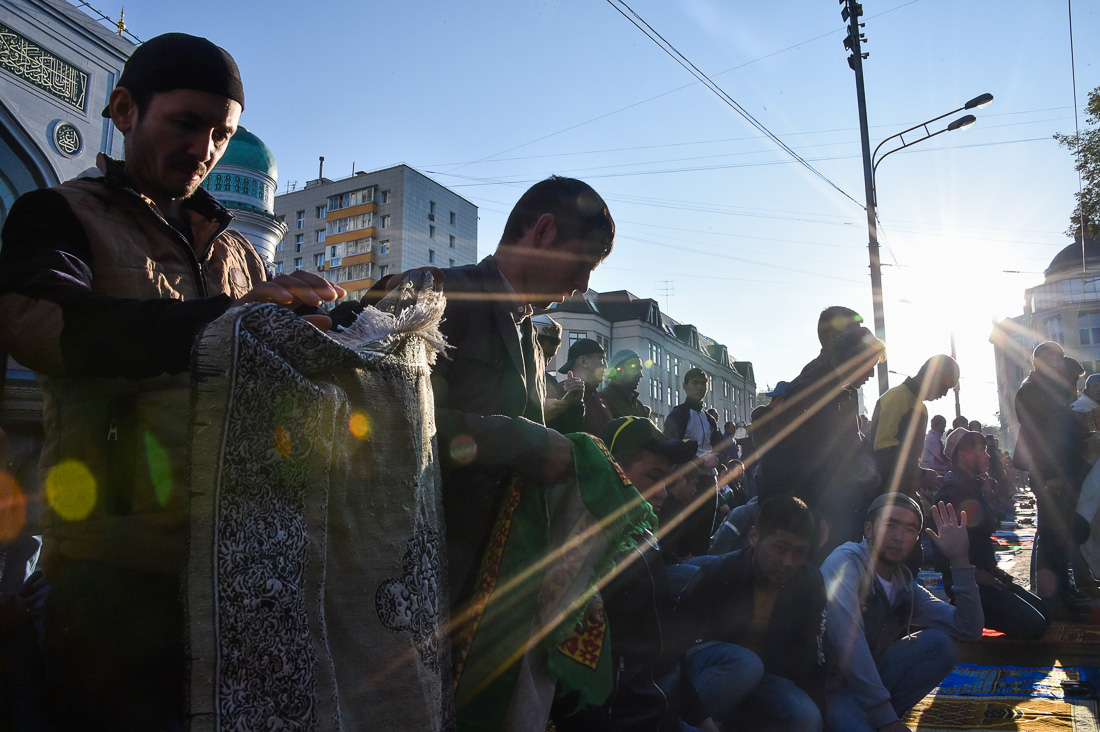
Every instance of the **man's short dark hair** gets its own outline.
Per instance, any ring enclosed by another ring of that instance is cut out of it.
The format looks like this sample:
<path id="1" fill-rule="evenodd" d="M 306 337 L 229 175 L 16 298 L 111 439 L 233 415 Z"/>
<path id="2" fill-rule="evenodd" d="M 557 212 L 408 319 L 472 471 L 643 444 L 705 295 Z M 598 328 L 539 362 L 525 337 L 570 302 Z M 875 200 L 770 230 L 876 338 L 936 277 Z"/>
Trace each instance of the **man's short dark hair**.
<path id="1" fill-rule="evenodd" d="M 936 415 L 931 418 L 931 428 L 936 431 L 943 432 L 946 428 L 946 418 L 942 415 Z"/>
<path id="2" fill-rule="evenodd" d="M 762 504 L 756 526 L 758 537 L 762 539 L 779 531 L 786 531 L 810 542 L 814 534 L 814 522 L 812 514 L 805 502 L 793 496 L 775 496 Z"/>
<path id="3" fill-rule="evenodd" d="M 606 258 L 612 250 L 615 231 L 615 226 L 605 202 L 592 187 L 580 180 L 557 176 L 553 176 L 535 184 L 524 193 L 513 208 L 507 221 L 500 241 L 500 245 L 511 245 L 518 241 L 537 221 L 542 214 L 553 214 L 557 230 L 556 244 L 580 238 L 593 248 L 600 247 L 601 259 Z"/>
<path id="4" fill-rule="evenodd" d="M 1064 350 L 1061 345 L 1054 341 L 1046 341 L 1036 345 L 1033 351 L 1032 358 L 1033 360 L 1042 358 L 1050 352 L 1056 352 L 1061 355 L 1064 354 Z"/>
<path id="5" fill-rule="evenodd" d="M 862 317 L 855 311 L 844 306 L 831 306 L 826 308 L 820 313 L 817 326 L 817 330 L 820 344 L 824 349 L 838 335 L 859 326 L 863 321 Z"/>
<path id="6" fill-rule="evenodd" d="M 692 380 L 701 378 L 709 383 L 709 377 L 705 371 L 698 367 L 693 367 L 686 372 L 684 376 L 683 383 L 685 385 Z"/>

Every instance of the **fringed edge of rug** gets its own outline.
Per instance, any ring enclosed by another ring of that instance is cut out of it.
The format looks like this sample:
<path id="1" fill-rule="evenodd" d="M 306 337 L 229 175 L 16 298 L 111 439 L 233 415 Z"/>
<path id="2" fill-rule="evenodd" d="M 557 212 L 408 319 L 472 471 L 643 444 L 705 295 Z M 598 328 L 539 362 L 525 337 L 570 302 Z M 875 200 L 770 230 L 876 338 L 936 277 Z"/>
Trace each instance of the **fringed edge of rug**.
<path id="1" fill-rule="evenodd" d="M 425 344 L 425 354 L 429 365 L 434 365 L 439 355 L 449 347 L 440 329 L 446 299 L 442 292 L 434 289 L 434 279 L 430 273 L 416 271 L 410 273 L 405 280 L 381 300 L 377 307 L 367 306 L 359 315 L 354 323 L 340 332 L 329 334 L 335 341 L 355 351 L 372 350 L 389 347 L 402 338 L 417 337 Z"/>

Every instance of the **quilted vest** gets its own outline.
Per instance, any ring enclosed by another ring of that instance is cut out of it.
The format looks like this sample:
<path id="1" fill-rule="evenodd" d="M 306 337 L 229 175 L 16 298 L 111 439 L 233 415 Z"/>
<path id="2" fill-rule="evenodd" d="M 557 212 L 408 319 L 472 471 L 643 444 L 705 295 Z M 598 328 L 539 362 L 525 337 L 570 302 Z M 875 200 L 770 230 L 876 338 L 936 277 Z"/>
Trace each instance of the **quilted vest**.
<path id="1" fill-rule="evenodd" d="M 186 546 L 187 518 L 187 463 L 189 438 L 190 376 L 187 372 L 139 379 L 38 376 L 43 390 L 45 442 L 40 463 L 40 485 L 49 491 L 82 491 L 87 497 L 89 474 L 95 503 L 84 518 L 63 515 L 48 503 L 43 512 L 44 562 L 65 558 L 98 561 L 135 570 L 175 573 L 181 570 Z M 91 249 L 92 290 L 114 296 L 145 300 L 167 298 L 185 300 L 224 293 L 236 299 L 265 279 L 264 265 L 245 237 L 225 229 L 231 217 L 222 211 L 212 220 L 188 209 L 196 244 L 194 248 L 166 221 L 151 202 L 130 189 L 101 178 L 80 178 L 55 188 L 67 201 L 84 229 Z M 105 171 L 112 161 L 101 158 L 98 166 Z"/>

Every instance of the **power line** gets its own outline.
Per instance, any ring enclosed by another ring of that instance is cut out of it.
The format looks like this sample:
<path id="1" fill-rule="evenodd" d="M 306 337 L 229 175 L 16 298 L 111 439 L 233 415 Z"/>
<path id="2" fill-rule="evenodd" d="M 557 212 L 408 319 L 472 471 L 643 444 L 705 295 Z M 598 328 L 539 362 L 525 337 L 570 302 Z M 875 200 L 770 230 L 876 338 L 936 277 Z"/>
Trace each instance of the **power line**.
<path id="1" fill-rule="evenodd" d="M 611 6 L 686 70 L 698 79 L 710 90 L 754 127 L 764 134 L 798 163 L 861 208 L 863 205 L 813 166 L 773 133 L 711 79 L 646 21 L 623 0 L 605 0 Z M 630 13 L 624 12 L 623 7 Z"/>

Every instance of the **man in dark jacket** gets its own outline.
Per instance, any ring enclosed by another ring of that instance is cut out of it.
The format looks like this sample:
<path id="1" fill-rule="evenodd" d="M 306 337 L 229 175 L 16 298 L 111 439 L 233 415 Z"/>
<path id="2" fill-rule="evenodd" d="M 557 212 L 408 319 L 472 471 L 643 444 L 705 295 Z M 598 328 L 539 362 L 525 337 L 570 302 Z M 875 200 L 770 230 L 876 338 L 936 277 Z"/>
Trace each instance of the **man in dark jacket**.
<path id="1" fill-rule="evenodd" d="M 1034 549 L 1034 573 L 1032 586 L 1056 614 L 1065 614 L 1067 601 L 1073 603 L 1066 569 L 1078 554 L 1072 531 L 1072 523 L 1081 482 L 1084 476 L 1084 440 L 1087 434 L 1068 406 L 1072 398 L 1066 384 L 1063 348 L 1052 340 L 1036 345 L 1033 354 L 1033 369 L 1018 391 L 1014 402 L 1020 429 L 1014 462 L 1018 468 L 1029 470 L 1029 481 L 1037 500 L 1037 532 Z"/>
<path id="2" fill-rule="evenodd" d="M 186 484 L 191 350 L 200 331 L 235 304 L 266 302 L 297 308 L 334 300 L 345 293 L 318 276 L 299 271 L 267 282 L 262 262 L 245 237 L 228 229 L 234 216 L 199 186 L 225 152 L 244 108 L 243 84 L 232 56 L 206 39 L 172 32 L 151 39 L 134 49 L 102 113 L 125 137 L 125 161 L 98 155 L 97 168 L 54 188 L 29 192 L 14 203 L 5 222 L 0 267 L 0 346 L 37 374 L 45 396 L 45 443 L 40 461 L 41 477 L 60 478 L 61 493 L 81 500 L 52 502 L 43 509 L 43 571 L 52 588 L 44 602 L 43 641 L 51 682 L 50 709 L 57 729 L 162 729 L 182 724 L 186 675 L 181 587 L 189 524 Z M 76 466 L 77 482 L 61 477 Z"/>
<path id="3" fill-rule="evenodd" d="M 858 326 L 837 335 L 823 346 L 824 359 L 819 356 L 790 384 L 777 414 L 770 414 L 768 429 L 778 441 L 762 455 L 762 484 L 757 487 L 762 500 L 778 495 L 793 495 L 805 501 L 815 516 L 819 536 L 812 558 L 817 564 L 835 547 L 847 541 L 859 539 L 866 509 L 879 482 L 868 445 L 860 428 L 858 414 L 858 387 L 867 381 L 884 352 L 884 346 L 864 327 Z"/>
<path id="4" fill-rule="evenodd" d="M 673 600 L 655 537 L 647 533 L 639 538 L 635 547 L 616 556 L 616 571 L 601 591 L 614 661 L 615 686 L 610 697 L 601 707 L 574 712 L 566 699 L 554 719 L 561 732 L 690 732 L 694 730 L 718 731 L 681 666 L 681 658 L 686 646 L 686 632 L 677 625 L 672 610 Z M 657 510 L 667 495 L 666 486 L 673 464 L 689 460 L 695 453 L 694 442 L 669 439 L 648 420 L 636 417 L 624 417 L 610 422 L 599 435 L 632 483 Z"/>
<path id="5" fill-rule="evenodd" d="M 632 350 L 624 349 L 614 353 L 608 364 L 607 385 L 600 393 L 614 418 L 633 416 L 648 418 L 652 410 L 640 402 L 637 388 L 643 375 L 643 367 L 640 357 Z"/>
<path id="6" fill-rule="evenodd" d="M 613 418 L 607 402 L 599 392 L 598 388 L 607 370 L 606 351 L 596 340 L 586 338 L 575 341 L 569 348 L 567 360 L 559 370 L 581 380 L 583 387 L 581 401 L 563 413 L 572 416 L 572 421 L 560 429 L 569 432 L 584 432 L 595 435 Z"/>
<path id="7" fill-rule="evenodd" d="M 715 418 L 702 407 L 709 388 L 709 377 L 701 368 L 692 368 L 685 373 L 683 383 L 685 401 L 673 408 L 665 419 L 664 433 L 673 439 L 689 439 L 697 442 L 695 497 L 677 504 L 675 512 L 669 511 L 662 518 L 662 525 L 669 533 L 665 534 L 666 552 L 681 559 L 705 555 L 708 550 L 718 504 L 717 483 L 717 469 L 723 438 Z"/>
<path id="8" fill-rule="evenodd" d="M 687 671 L 709 711 L 722 723 L 739 727 L 741 722 L 771 730 L 810 731 L 822 729 L 821 707 L 824 703 L 824 644 L 826 596 L 822 576 L 807 560 L 814 529 L 809 509 L 798 499 L 786 495 L 769 500 L 761 507 L 758 522 L 749 532 L 750 547 L 704 564 L 678 599 L 678 610 L 695 636 L 695 646 L 686 654 Z"/>
<path id="9" fill-rule="evenodd" d="M 934 501 L 953 505 L 967 516 L 970 562 L 975 568 L 975 577 L 985 618 L 985 626 L 1004 633 L 1009 637 L 1030 640 L 1038 639 L 1049 624 L 1046 614 L 1048 610 L 1042 600 L 1015 583 L 1011 575 L 998 567 L 992 535 L 1000 526 L 1001 515 L 996 510 L 995 483 L 989 476 L 990 457 L 983 434 L 959 428 L 953 431 L 947 441 L 947 455 L 953 465 Z M 936 569 L 942 573 L 947 594 L 953 596 L 951 569 L 948 560 L 941 550 L 934 549 Z"/>

